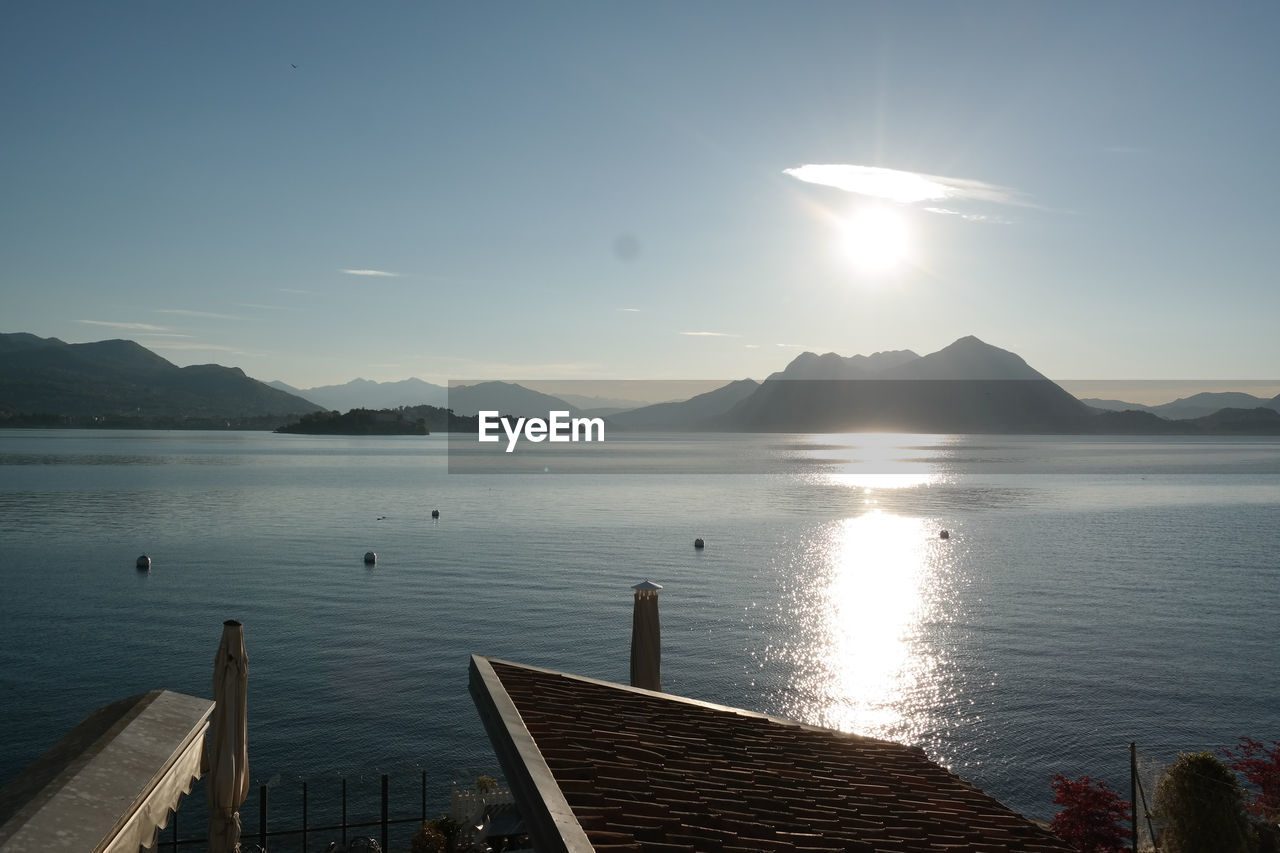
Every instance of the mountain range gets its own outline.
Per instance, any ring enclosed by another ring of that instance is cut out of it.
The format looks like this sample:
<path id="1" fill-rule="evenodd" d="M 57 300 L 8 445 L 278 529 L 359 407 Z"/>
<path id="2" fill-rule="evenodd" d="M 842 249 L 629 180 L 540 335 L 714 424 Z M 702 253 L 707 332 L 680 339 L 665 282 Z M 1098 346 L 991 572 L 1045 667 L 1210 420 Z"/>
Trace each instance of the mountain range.
<path id="1" fill-rule="evenodd" d="M 813 432 L 876 431 L 986 433 L 1280 433 L 1280 395 L 1270 401 L 1245 394 L 1201 394 L 1161 406 L 1141 406 L 1120 401 L 1078 400 L 1014 354 L 969 336 L 925 356 L 904 349 L 850 357 L 805 352 L 761 383 L 746 378 L 682 401 L 653 404 L 607 414 L 612 429 Z M 281 382 L 264 383 L 248 377 L 239 369 L 207 364 L 180 368 L 133 342 L 117 340 L 75 345 L 21 333 L 0 335 L 0 425 L 136 426 L 274 428 L 313 411 L 422 407 L 451 408 L 458 416 L 473 416 L 481 409 L 517 416 L 545 416 L 552 409 L 591 415 L 566 401 L 513 383 L 487 382 L 449 388 L 414 379 L 384 384 L 360 379 L 341 385 L 298 390 Z"/>
<path id="2" fill-rule="evenodd" d="M 77 345 L 24 333 L 0 334 L 0 419 L 10 421 L 19 416 L 52 418 L 52 422 L 79 425 L 116 425 L 122 422 L 160 426 L 225 426 L 229 424 L 249 428 L 266 428 L 285 418 L 318 409 L 314 403 L 247 377 L 241 369 L 210 364 L 179 367 L 132 341 L 115 339 Z"/>
<path id="3" fill-rule="evenodd" d="M 1082 402 L 1095 408 L 1110 411 L 1136 411 L 1147 412 L 1166 419 L 1186 419 L 1204 417 L 1225 408 L 1242 409 L 1267 408 L 1280 412 L 1280 395 L 1269 399 L 1240 392 L 1204 392 L 1159 405 L 1151 406 L 1107 399 L 1083 398 Z"/>
<path id="4" fill-rule="evenodd" d="M 265 383 L 277 389 L 309 400 L 330 411 L 346 411 L 357 408 L 380 409 L 419 405 L 429 405 L 441 408 L 447 407 L 448 388 L 415 378 L 381 383 L 361 378 L 357 378 L 345 384 L 321 386 L 305 389 L 298 389 L 276 379 Z"/>

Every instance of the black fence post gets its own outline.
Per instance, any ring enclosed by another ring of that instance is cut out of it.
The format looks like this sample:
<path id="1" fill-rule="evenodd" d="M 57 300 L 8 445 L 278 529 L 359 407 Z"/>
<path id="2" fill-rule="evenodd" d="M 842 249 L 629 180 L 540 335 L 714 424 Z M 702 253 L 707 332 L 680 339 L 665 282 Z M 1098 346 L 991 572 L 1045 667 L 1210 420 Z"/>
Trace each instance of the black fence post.
<path id="1" fill-rule="evenodd" d="M 389 778 L 387 774 L 382 774 L 381 779 L 381 846 L 385 852 L 388 848 L 388 808 Z"/>
<path id="2" fill-rule="evenodd" d="M 303 780 L 302 785 L 302 853 L 307 853 L 308 831 L 308 795 L 307 782 Z"/>
<path id="3" fill-rule="evenodd" d="M 259 806 L 260 810 L 259 823 L 259 846 L 264 850 L 266 849 L 268 806 L 268 789 L 266 784 L 260 786 L 260 799 Z"/>

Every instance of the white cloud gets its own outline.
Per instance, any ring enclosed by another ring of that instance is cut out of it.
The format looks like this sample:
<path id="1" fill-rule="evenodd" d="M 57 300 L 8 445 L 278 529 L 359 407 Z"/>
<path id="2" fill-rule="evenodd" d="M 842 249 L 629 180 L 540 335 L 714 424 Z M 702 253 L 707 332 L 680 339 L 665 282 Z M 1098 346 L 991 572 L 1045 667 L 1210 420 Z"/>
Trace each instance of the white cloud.
<path id="1" fill-rule="evenodd" d="M 629 307 L 617 309 L 622 312 L 626 312 L 639 313 L 641 309 Z"/>
<path id="2" fill-rule="evenodd" d="M 131 322 L 121 322 L 90 320 L 80 320 L 76 322 L 84 324 L 118 329 L 123 330 L 141 332 L 155 332 L 160 333 L 169 331 L 168 327 L 158 326 L 151 324 Z"/>
<path id="3" fill-rule="evenodd" d="M 358 276 L 375 277 L 399 277 L 400 273 L 370 269 L 354 269 L 340 268 L 339 271 L 345 274 Z"/>
<path id="4" fill-rule="evenodd" d="M 971 179 L 948 177 L 870 166 L 847 164 L 808 164 L 797 167 L 785 169 L 784 173 L 805 182 L 827 186 L 861 195 L 902 204 L 910 204 L 947 199 L 980 201 L 1013 205 L 1026 205 L 1019 193 L 1008 188 Z"/>
<path id="5" fill-rule="evenodd" d="M 709 331 L 683 331 L 678 334 L 688 336 L 721 337 L 740 337 L 742 335 Z"/>

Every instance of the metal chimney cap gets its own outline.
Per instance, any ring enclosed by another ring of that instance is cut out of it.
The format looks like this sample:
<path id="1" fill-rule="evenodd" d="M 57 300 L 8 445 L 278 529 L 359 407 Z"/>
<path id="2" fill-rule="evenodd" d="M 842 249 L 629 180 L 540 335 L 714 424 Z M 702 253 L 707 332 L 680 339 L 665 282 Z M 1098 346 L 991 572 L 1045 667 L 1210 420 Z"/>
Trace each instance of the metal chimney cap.
<path id="1" fill-rule="evenodd" d="M 654 591 L 662 589 L 662 585 L 654 583 L 647 579 L 631 587 L 633 590 L 642 591 Z"/>

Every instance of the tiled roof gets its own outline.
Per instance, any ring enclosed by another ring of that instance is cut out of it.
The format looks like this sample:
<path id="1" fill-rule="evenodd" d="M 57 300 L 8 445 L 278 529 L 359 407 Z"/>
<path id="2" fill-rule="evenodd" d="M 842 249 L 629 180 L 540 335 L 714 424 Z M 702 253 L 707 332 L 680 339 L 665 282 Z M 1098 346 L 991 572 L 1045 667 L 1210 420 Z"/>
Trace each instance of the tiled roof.
<path id="1" fill-rule="evenodd" d="M 971 851 L 975 853 L 1067 853 L 1071 847 L 927 758 L 919 748 L 810 726 L 736 709 L 477 656 L 471 663 L 471 691 L 539 851 L 722 851 L 730 853 L 753 851 Z"/>

